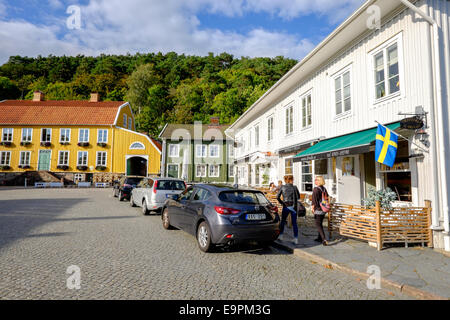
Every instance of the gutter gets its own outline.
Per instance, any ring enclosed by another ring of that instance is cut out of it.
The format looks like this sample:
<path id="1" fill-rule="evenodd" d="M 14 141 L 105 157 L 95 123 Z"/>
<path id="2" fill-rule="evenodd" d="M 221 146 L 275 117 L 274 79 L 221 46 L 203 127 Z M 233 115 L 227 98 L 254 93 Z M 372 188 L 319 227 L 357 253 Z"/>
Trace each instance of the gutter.
<path id="1" fill-rule="evenodd" d="M 446 146 L 444 142 L 444 127 L 445 125 L 443 115 L 442 95 L 441 62 L 440 54 L 441 50 L 439 34 L 439 26 L 436 21 L 407 0 L 398 0 L 419 15 L 433 27 L 434 44 L 434 59 L 435 65 L 434 76 L 434 80 L 436 91 L 436 103 L 432 105 L 432 112 L 435 107 L 438 120 L 436 133 L 439 141 L 439 153 L 440 173 L 441 180 L 439 189 L 439 182 L 437 178 L 435 181 L 435 186 L 437 190 L 440 190 L 440 200 L 441 207 L 444 217 L 444 227 L 445 231 L 444 236 L 445 250 L 450 252 L 450 236 L 449 209 L 448 205 L 447 172 L 445 164 L 446 160 L 445 156 L 446 152 Z M 436 148 L 433 148 L 434 158 L 438 157 Z M 430 117 L 432 120 L 432 126 L 435 126 L 435 121 L 434 117 Z M 432 226 L 436 225 L 435 220 Z"/>

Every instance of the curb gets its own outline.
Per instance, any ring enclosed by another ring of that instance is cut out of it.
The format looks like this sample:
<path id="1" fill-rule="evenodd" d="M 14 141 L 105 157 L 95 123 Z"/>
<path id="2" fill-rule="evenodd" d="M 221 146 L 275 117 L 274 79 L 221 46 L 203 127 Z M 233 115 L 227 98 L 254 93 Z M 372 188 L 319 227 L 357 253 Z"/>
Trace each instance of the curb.
<path id="1" fill-rule="evenodd" d="M 272 246 L 279 249 L 285 250 L 299 258 L 310 261 L 310 263 L 323 265 L 325 268 L 338 270 L 349 274 L 365 280 L 369 278 L 369 274 L 344 266 L 343 266 L 331 261 L 314 254 L 309 253 L 301 249 L 296 248 L 294 249 L 288 246 L 278 242 L 275 242 Z M 381 284 L 386 287 L 392 288 L 410 296 L 423 300 L 449 300 L 449 299 L 417 288 L 409 285 L 403 284 L 383 278 L 381 278 Z"/>

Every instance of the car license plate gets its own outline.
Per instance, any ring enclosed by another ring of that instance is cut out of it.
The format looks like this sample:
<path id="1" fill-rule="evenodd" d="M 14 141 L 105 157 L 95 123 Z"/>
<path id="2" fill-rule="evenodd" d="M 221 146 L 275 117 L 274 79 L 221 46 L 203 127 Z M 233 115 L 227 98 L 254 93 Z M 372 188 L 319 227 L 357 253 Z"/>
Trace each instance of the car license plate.
<path id="1" fill-rule="evenodd" d="M 247 214 L 246 219 L 249 220 L 264 220 L 266 219 L 266 215 L 264 214 Z"/>

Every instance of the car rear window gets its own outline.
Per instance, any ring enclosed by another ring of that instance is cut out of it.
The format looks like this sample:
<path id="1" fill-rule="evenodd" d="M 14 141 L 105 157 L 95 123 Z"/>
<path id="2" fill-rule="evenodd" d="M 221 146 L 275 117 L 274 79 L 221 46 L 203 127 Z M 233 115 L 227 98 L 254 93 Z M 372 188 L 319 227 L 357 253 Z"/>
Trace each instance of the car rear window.
<path id="1" fill-rule="evenodd" d="M 219 198 L 221 201 L 235 203 L 243 204 L 262 205 L 266 205 L 270 203 L 266 198 L 263 193 L 259 192 L 243 191 L 227 191 L 219 193 Z"/>
<path id="2" fill-rule="evenodd" d="M 127 178 L 124 183 L 124 184 L 133 185 L 137 185 L 141 182 L 142 178 Z"/>
<path id="3" fill-rule="evenodd" d="M 186 188 L 186 186 L 183 181 L 173 181 L 159 180 L 157 186 L 157 190 L 185 190 Z"/>

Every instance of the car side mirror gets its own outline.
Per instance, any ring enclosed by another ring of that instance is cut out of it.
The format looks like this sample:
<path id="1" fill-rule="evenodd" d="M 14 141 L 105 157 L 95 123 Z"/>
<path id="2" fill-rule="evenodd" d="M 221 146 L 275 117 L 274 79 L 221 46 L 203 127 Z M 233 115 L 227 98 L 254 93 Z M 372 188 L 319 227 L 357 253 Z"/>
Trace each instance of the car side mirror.
<path id="1" fill-rule="evenodd" d="M 180 198 L 180 196 L 175 194 L 174 195 L 170 195 L 169 198 L 175 201 L 178 201 Z"/>

